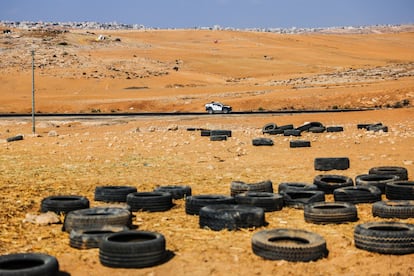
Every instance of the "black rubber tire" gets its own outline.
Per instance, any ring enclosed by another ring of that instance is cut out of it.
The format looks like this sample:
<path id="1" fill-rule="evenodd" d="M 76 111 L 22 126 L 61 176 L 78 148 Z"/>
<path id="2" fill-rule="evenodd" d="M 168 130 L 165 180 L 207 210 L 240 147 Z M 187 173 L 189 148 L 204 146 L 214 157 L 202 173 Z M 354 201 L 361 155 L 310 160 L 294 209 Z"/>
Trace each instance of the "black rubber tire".
<path id="1" fill-rule="evenodd" d="M 247 183 L 240 181 L 232 181 L 230 189 L 231 196 L 236 196 L 234 195 L 246 192 L 264 192 L 273 193 L 273 183 L 269 180 L 265 180 L 267 181 L 263 181 L 255 183 Z"/>
<path id="2" fill-rule="evenodd" d="M 284 129 L 276 128 L 276 129 L 268 131 L 265 133 L 263 134 L 275 135 L 284 134 L 285 129 L 284 131 Z"/>
<path id="3" fill-rule="evenodd" d="M 373 252 L 384 254 L 388 254 L 401 255 L 414 253 L 414 224 L 395 222 L 370 222 L 357 225 L 354 230 L 354 241 L 357 248 Z"/>
<path id="4" fill-rule="evenodd" d="M 364 174 L 356 176 L 355 180 L 355 184 L 358 185 L 371 185 L 375 186 L 380 189 L 382 194 L 385 194 L 385 187 L 387 183 L 390 183 L 398 180 L 399 178 L 398 176 L 394 175 L 387 175 L 367 174 Z"/>
<path id="5" fill-rule="evenodd" d="M 210 141 L 225 141 L 227 140 L 227 136 L 225 135 L 211 135 L 210 137 Z"/>
<path id="6" fill-rule="evenodd" d="M 273 146 L 274 144 L 273 140 L 269 138 L 254 138 L 252 141 L 252 145 L 255 146 Z"/>
<path id="7" fill-rule="evenodd" d="M 315 127 L 324 127 L 324 125 L 322 123 L 318 122 L 308 122 L 310 123 L 306 123 L 296 128 L 296 130 L 299 130 L 300 132 L 309 131 L 310 128 Z"/>
<path id="8" fill-rule="evenodd" d="M 294 129 L 294 128 L 293 124 L 286 124 L 288 125 L 283 125 L 278 127 L 277 129 L 284 130 Z"/>
<path id="9" fill-rule="evenodd" d="M 139 211 L 160 212 L 170 210 L 173 206 L 172 197 L 171 193 L 163 192 L 134 192 L 136 193 L 131 193 L 127 195 L 127 203 L 130 207 L 132 212 Z"/>
<path id="10" fill-rule="evenodd" d="M 93 230 L 95 229 L 83 230 L 71 230 L 69 237 L 69 245 L 74 248 L 81 249 L 85 249 L 98 248 L 104 236 L 118 232 L 130 230 L 128 227 L 114 226 L 107 225 L 99 229 Z"/>
<path id="11" fill-rule="evenodd" d="M 265 216 L 263 208 L 245 205 L 229 204 L 220 204 L 216 205 L 208 205 L 201 208 L 199 212 L 199 222 L 200 228 L 207 228 L 215 231 L 219 231 L 224 229 L 231 230 L 237 230 L 243 228 L 247 228 L 260 227 L 265 225 Z"/>
<path id="12" fill-rule="evenodd" d="M 280 193 L 286 190 L 300 190 L 307 191 L 311 190 L 313 191 L 318 190 L 318 187 L 316 185 L 312 184 L 305 183 L 301 182 L 283 182 L 278 185 L 278 192 Z"/>
<path id="13" fill-rule="evenodd" d="M 396 182 L 387 183 L 385 189 L 385 194 L 387 199 L 394 200 L 414 200 L 414 181 L 394 181 Z"/>
<path id="14" fill-rule="evenodd" d="M 314 133 L 322 133 L 326 131 L 326 127 L 323 126 L 319 127 L 314 126 L 314 127 L 309 128 L 309 132 Z"/>
<path id="15" fill-rule="evenodd" d="M 293 136 L 297 137 L 301 136 L 301 131 L 296 129 L 286 129 L 285 131 L 284 129 L 283 135 L 286 136 Z"/>
<path id="16" fill-rule="evenodd" d="M 341 170 L 345 170 L 349 168 L 350 166 L 350 161 L 348 157 L 328 157 L 326 158 L 322 157 L 320 158 L 315 158 L 314 161 L 314 169 L 320 171 Z"/>
<path id="17" fill-rule="evenodd" d="M 58 196 L 50 196 L 42 199 L 41 204 L 41 209 L 40 211 L 44 213 L 50 211 L 60 214 L 60 213 L 65 214 L 71 211 L 89 208 L 90 204 L 89 200 L 85 196 L 69 195 L 60 195 Z"/>
<path id="18" fill-rule="evenodd" d="M 73 230 L 96 230 L 108 225 L 115 226 L 125 227 L 130 227 L 132 223 L 131 220 L 131 212 L 124 208 L 100 207 L 91 208 L 78 210 L 69 212 L 65 217 L 63 228 L 62 230 L 69 233 Z"/>
<path id="19" fill-rule="evenodd" d="M 352 178 L 346 176 L 338 175 L 316 175 L 314 179 L 314 183 L 318 188 L 320 190 L 325 192 L 325 194 L 332 194 L 335 189 L 349 186 L 353 186 L 353 182 Z"/>
<path id="20" fill-rule="evenodd" d="M 378 167 L 374 167 L 369 170 L 369 174 L 386 175 L 397 175 L 399 178 L 399 180 L 408 180 L 408 173 L 407 169 L 403 167 L 393 166 L 380 166 Z"/>
<path id="21" fill-rule="evenodd" d="M 14 253 L 16 254 L 0 255 L 0 275 L 5 276 L 18 276 L 22 275 L 29 276 L 55 276 L 59 274 L 59 264 L 57 259 L 53 256 L 45 254 L 37 253 Z"/>
<path id="22" fill-rule="evenodd" d="M 136 187 L 130 186 L 98 186 L 95 188 L 94 199 L 95 201 L 112 202 L 126 202 L 126 198 L 129 193 L 137 192 L 137 191 Z"/>
<path id="23" fill-rule="evenodd" d="M 263 208 L 264 212 L 280 211 L 283 207 L 284 203 L 283 196 L 279 194 L 270 193 L 264 192 L 247 192 L 238 194 L 234 197 L 237 204 L 247 205 L 252 206 Z"/>
<path id="24" fill-rule="evenodd" d="M 276 260 L 283 260 L 295 262 L 302 262 L 315 261 L 328 255 L 328 252 L 325 239 L 318 234 L 300 229 L 285 229 L 282 228 L 278 229 L 263 230 L 256 233 L 252 236 L 252 247 L 253 253 L 265 259 Z"/>
<path id="25" fill-rule="evenodd" d="M 293 190 L 289 190 L 289 189 L 282 192 L 281 191 L 281 195 L 283 195 L 284 201 L 285 206 L 299 209 L 303 209 L 305 205 L 315 202 L 324 202 L 325 200 L 325 193 L 322 191 L 315 191 Z"/>
<path id="26" fill-rule="evenodd" d="M 316 202 L 304 206 L 304 217 L 306 222 L 317 224 L 336 224 L 349 222 L 353 222 L 358 220 L 357 209 L 355 205 L 351 203 L 347 202 Z"/>
<path id="27" fill-rule="evenodd" d="M 326 131 L 329 132 L 343 132 L 343 130 L 344 130 L 342 126 L 330 126 L 326 128 Z"/>
<path id="28" fill-rule="evenodd" d="M 278 127 L 277 126 L 275 123 L 269 123 L 265 124 L 262 128 L 262 133 L 264 134 L 274 130 Z"/>
<path id="29" fill-rule="evenodd" d="M 108 235 L 103 238 L 99 248 L 99 259 L 102 265 L 109 267 L 120 268 L 141 268 L 154 266 L 165 262 L 166 258 L 168 257 L 166 249 L 166 242 L 164 236 L 161 234 L 156 232 L 140 231 L 125 231 Z"/>
<path id="30" fill-rule="evenodd" d="M 7 142 L 11 142 L 23 140 L 24 139 L 23 135 L 15 135 L 17 136 L 10 137 L 6 139 Z"/>
<path id="31" fill-rule="evenodd" d="M 379 131 L 388 132 L 388 127 L 383 125 L 378 126 L 374 125 L 370 126 L 368 126 L 367 129 L 368 131 L 379 132 Z"/>
<path id="32" fill-rule="evenodd" d="M 183 186 L 180 185 L 176 186 L 161 186 L 154 189 L 154 192 L 166 192 L 171 194 L 173 199 L 181 199 L 192 195 L 192 190 L 190 186 Z"/>
<path id="33" fill-rule="evenodd" d="M 232 137 L 232 131 L 230 130 L 211 130 L 210 136 L 223 136 Z"/>
<path id="34" fill-rule="evenodd" d="M 414 218 L 414 200 L 392 200 L 388 201 L 381 201 L 375 202 L 372 206 L 372 212 L 373 216 L 376 216 L 384 218 L 399 218 L 401 219 Z"/>
<path id="35" fill-rule="evenodd" d="M 290 143 L 290 148 L 309 147 L 311 147 L 311 142 L 306 140 L 291 140 Z"/>
<path id="36" fill-rule="evenodd" d="M 370 185 L 357 185 L 355 186 L 351 186 L 339 188 L 333 191 L 334 199 L 335 201 L 344 202 L 350 202 L 355 204 L 362 203 L 371 203 L 381 201 L 381 194 L 382 194 L 380 189 L 374 186 Z"/>
<path id="37" fill-rule="evenodd" d="M 199 215 L 200 209 L 205 206 L 209 205 L 224 204 L 235 204 L 235 200 L 234 197 L 223 195 L 213 195 L 210 194 L 206 195 L 200 195 L 190 196 L 186 198 L 186 202 L 185 207 L 186 214 L 193 215 Z"/>
<path id="38" fill-rule="evenodd" d="M 206 137 L 211 136 L 211 130 L 204 129 L 200 131 L 200 135 Z"/>
<path id="39" fill-rule="evenodd" d="M 376 127 L 384 125 L 381 123 L 360 123 L 362 124 L 357 124 L 357 128 L 359 129 L 363 129 L 368 130 L 368 128 L 372 127 Z"/>

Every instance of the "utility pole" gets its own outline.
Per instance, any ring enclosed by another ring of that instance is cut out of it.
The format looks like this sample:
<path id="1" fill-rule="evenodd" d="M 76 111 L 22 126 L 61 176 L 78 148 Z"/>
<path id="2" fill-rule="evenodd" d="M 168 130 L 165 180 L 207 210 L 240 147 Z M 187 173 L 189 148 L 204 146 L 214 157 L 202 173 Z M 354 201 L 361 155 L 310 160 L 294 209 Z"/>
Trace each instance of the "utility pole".
<path id="1" fill-rule="evenodd" d="M 35 86 L 34 65 L 34 57 L 35 51 L 33 50 L 31 50 L 32 60 L 32 131 L 34 136 L 35 134 Z"/>

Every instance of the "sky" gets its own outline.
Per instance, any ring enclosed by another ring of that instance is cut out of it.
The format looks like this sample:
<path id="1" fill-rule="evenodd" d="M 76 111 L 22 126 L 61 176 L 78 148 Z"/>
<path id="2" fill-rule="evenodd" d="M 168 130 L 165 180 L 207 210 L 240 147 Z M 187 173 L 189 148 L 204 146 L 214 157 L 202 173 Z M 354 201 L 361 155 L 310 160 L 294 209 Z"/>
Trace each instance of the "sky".
<path id="1" fill-rule="evenodd" d="M 143 25 L 147 27 L 166 28 L 181 28 L 210 27 L 217 25 L 223 27 L 246 28 L 289 28 L 293 27 L 302 28 L 396 24 L 414 23 L 414 0 L 115 0 L 6 0 L 1 2 L 0 15 L 0 20 L 9 21 L 78 22 L 91 21 L 103 23 L 117 22 L 118 23 Z"/>

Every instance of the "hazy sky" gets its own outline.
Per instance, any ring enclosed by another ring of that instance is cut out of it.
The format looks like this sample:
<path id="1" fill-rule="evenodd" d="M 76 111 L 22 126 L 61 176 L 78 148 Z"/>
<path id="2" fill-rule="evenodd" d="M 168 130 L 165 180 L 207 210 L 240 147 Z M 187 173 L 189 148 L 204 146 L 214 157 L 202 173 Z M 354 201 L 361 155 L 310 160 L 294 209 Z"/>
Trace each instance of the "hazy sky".
<path id="1" fill-rule="evenodd" d="M 190 28 L 198 26 L 208 26 L 219 25 L 223 27 L 234 27 L 241 28 L 258 27 L 262 28 L 271 27 L 319 27 L 414 23 L 414 0 L 256 0 L 116 0 L 7 0 L 1 2 L 0 15 L 0 20 L 21 21 L 50 21 L 57 22 L 80 21 L 114 22 L 130 24 L 141 24 L 148 27 L 171 28 Z"/>

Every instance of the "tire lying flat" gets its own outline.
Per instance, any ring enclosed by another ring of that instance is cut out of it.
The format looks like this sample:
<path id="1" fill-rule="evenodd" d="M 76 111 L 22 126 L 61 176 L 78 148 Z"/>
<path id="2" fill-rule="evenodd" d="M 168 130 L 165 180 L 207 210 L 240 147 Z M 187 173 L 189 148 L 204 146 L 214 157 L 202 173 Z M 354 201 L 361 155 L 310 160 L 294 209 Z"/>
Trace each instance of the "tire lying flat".
<path id="1" fill-rule="evenodd" d="M 95 188 L 94 199 L 95 201 L 112 202 L 126 202 L 126 198 L 129 193 L 137 192 L 137 191 L 136 187 L 130 186 L 98 186 Z"/>
<path id="2" fill-rule="evenodd" d="M 324 202 L 325 200 L 325 193 L 322 191 L 314 191 L 294 190 L 286 190 L 280 193 L 283 195 L 284 203 L 285 201 L 285 206 L 299 209 L 303 209 L 305 205 L 315 202 Z"/>
<path id="3" fill-rule="evenodd" d="M 349 186 L 353 186 L 353 182 L 352 178 L 346 176 L 338 175 L 318 175 L 314 177 L 314 185 L 316 185 L 317 186 L 319 190 L 323 191 L 327 194 L 332 194 L 335 189 Z"/>
<path id="4" fill-rule="evenodd" d="M 401 255 L 414 253 L 414 225 L 412 224 L 396 222 L 368 222 L 368 223 L 357 225 L 354 229 L 354 241 L 357 248 L 382 254 L 388 254 Z"/>
<path id="5" fill-rule="evenodd" d="M 374 167 L 370 169 L 369 170 L 369 174 L 388 175 L 397 175 L 399 178 L 399 180 L 408 180 L 408 172 L 406 168 L 397 166 L 377 166 L 379 167 Z"/>
<path id="6" fill-rule="evenodd" d="M 387 183 L 385 187 L 385 194 L 387 198 L 387 199 L 394 200 L 414 200 L 414 181 L 394 181 L 396 182 Z"/>
<path id="7" fill-rule="evenodd" d="M 375 202 L 372 206 L 372 212 L 373 216 L 376 216 L 384 218 L 399 218 L 401 219 L 414 218 L 414 200 L 391 200 L 387 201 L 381 201 Z"/>
<path id="8" fill-rule="evenodd" d="M 56 258 L 52 256 L 46 254 L 36 253 L 17 253 L 15 254 L 4 255 L 0 256 L 0 275 L 6 276 L 10 275 L 41 276 L 53 276 L 58 275 L 59 271 L 59 264 Z"/>
<path id="9" fill-rule="evenodd" d="M 229 204 L 220 204 L 218 205 L 209 205 L 201 208 L 199 212 L 199 222 L 200 228 L 208 228 L 215 231 L 219 231 L 224 229 L 231 230 L 235 230 L 243 228 L 261 227 L 265 225 L 265 217 L 263 208 L 245 205 Z"/>
<path id="10" fill-rule="evenodd" d="M 131 212 L 124 208 L 98 207 L 94 207 L 96 208 L 91 208 L 72 211 L 67 214 L 64 221 L 63 230 L 69 233 L 73 230 L 94 230 L 99 229 L 108 225 L 114 226 L 127 227 L 131 226 Z"/>
<path id="11" fill-rule="evenodd" d="M 170 186 L 161 186 L 154 189 L 154 192 L 166 192 L 171 194 L 173 199 L 181 199 L 188 196 L 191 196 L 192 192 L 192 190 L 190 186 L 174 185 Z"/>
<path id="12" fill-rule="evenodd" d="M 136 193 L 131 193 L 127 195 L 127 203 L 130 207 L 132 211 L 140 211 L 159 212 L 166 211 L 172 208 L 173 205 L 171 193 L 163 192 L 134 192 Z"/>
<path id="13" fill-rule="evenodd" d="M 349 222 L 353 222 L 358 220 L 357 210 L 355 205 L 351 203 L 347 202 L 315 202 L 304 206 L 304 217 L 306 222 L 317 224 L 336 224 Z"/>
<path id="14" fill-rule="evenodd" d="M 273 193 L 273 183 L 269 180 L 265 180 L 267 181 L 263 181 L 255 183 L 247 183 L 240 181 L 232 181 L 230 189 L 231 195 L 231 196 L 235 196 L 237 194 L 243 193 L 248 191 L 257 192 L 266 192 Z"/>
<path id="15" fill-rule="evenodd" d="M 156 232 L 140 231 L 124 231 L 105 236 L 102 241 L 99 248 L 99 257 L 101 264 L 108 267 L 123 268 L 139 268 L 155 266 L 164 262 L 168 256 L 166 249 L 166 242 L 164 236 L 161 234 Z"/>
<path id="16" fill-rule="evenodd" d="M 54 212 L 58 214 L 62 213 L 65 214 L 71 211 L 82 209 L 89 208 L 90 204 L 88 199 L 86 197 L 74 195 L 62 195 L 58 196 L 51 196 L 44 198 L 41 202 L 41 212 L 46 212 L 50 211 Z"/>
<path id="17" fill-rule="evenodd" d="M 335 201 L 344 202 L 350 202 L 355 204 L 362 203 L 371 203 L 381 201 L 381 190 L 375 186 L 369 185 L 357 185 L 355 186 L 351 186 L 339 188 L 334 190 L 333 193 Z"/>
<path id="18" fill-rule="evenodd" d="M 252 206 L 263 208 L 265 212 L 280 211 L 283 207 L 284 203 L 283 196 L 279 194 L 270 193 L 264 192 L 247 192 L 235 195 L 235 200 L 237 204 L 247 205 Z"/>
<path id="19" fill-rule="evenodd" d="M 208 194 L 210 195 L 200 195 L 190 196 L 186 198 L 186 202 L 185 207 L 186 213 L 192 215 L 199 215 L 200 209 L 205 206 L 209 205 L 222 204 L 235 204 L 235 200 L 234 197 L 223 195 L 212 195 Z"/>
<path id="20" fill-rule="evenodd" d="M 328 252 L 325 239 L 318 234 L 303 230 L 297 229 L 277 229 L 263 230 L 256 233 L 252 236 L 252 247 L 253 253 L 263 258 L 271 260 L 285 260 L 295 262 L 303 262 L 314 261 L 327 256 Z"/>
<path id="21" fill-rule="evenodd" d="M 356 176 L 355 180 L 355 184 L 358 185 L 372 185 L 378 187 L 381 191 L 382 194 L 385 194 L 385 187 L 387 183 L 390 183 L 399 180 L 399 177 L 396 175 L 387 175 L 367 174 L 364 174 Z"/>

